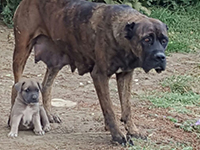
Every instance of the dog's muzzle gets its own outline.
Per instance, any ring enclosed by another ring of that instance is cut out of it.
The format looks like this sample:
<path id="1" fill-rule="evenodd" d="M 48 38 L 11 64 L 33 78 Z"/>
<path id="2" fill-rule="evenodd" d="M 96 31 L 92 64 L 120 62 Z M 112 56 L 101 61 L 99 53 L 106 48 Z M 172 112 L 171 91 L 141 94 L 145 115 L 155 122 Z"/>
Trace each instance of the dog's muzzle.
<path id="1" fill-rule="evenodd" d="M 159 52 L 155 54 L 154 57 L 157 62 L 158 62 L 158 66 L 157 66 L 154 68 L 158 74 L 159 73 L 160 73 L 165 70 L 166 66 L 166 57 L 164 53 L 160 52 Z"/>
<path id="2" fill-rule="evenodd" d="M 146 73 L 150 71 L 152 69 L 156 69 L 154 70 L 158 73 L 160 73 L 165 70 L 166 66 L 166 57 L 164 53 L 159 51 L 160 52 L 156 52 L 151 54 L 145 59 L 143 63 L 143 67 L 142 67 Z"/>
<path id="3" fill-rule="evenodd" d="M 38 101 L 38 96 L 35 94 L 34 93 L 31 97 L 31 101 L 29 102 L 33 103 L 37 103 L 39 100 Z"/>

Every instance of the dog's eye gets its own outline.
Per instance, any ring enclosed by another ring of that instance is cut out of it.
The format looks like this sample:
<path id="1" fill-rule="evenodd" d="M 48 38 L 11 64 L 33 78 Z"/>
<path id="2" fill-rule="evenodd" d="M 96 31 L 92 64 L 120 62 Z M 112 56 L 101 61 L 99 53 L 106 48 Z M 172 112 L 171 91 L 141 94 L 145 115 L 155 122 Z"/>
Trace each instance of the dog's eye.
<path id="1" fill-rule="evenodd" d="M 26 88 L 25 92 L 29 92 L 31 90 L 27 89 Z"/>
<path id="2" fill-rule="evenodd" d="M 168 42 L 167 39 L 163 38 L 161 41 L 162 46 L 163 45 L 167 43 Z"/>
<path id="3" fill-rule="evenodd" d="M 145 42 L 149 42 L 151 40 L 149 38 L 145 38 L 144 40 Z"/>
<path id="4" fill-rule="evenodd" d="M 144 38 L 144 42 L 147 44 L 151 44 L 153 40 L 151 36 Z"/>
<path id="5" fill-rule="evenodd" d="M 39 89 L 36 89 L 36 92 L 39 92 Z"/>

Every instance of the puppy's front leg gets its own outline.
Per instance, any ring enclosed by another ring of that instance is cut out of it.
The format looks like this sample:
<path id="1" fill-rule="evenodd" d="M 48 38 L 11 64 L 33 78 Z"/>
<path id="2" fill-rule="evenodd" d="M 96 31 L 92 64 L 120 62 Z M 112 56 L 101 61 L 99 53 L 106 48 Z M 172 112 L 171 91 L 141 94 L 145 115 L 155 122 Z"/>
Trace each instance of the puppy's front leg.
<path id="1" fill-rule="evenodd" d="M 50 125 L 46 112 L 43 106 L 40 106 L 40 115 L 42 123 L 43 129 L 45 132 L 51 131 L 49 130 L 51 129 Z"/>
<path id="2" fill-rule="evenodd" d="M 40 116 L 39 111 L 37 114 L 33 116 L 33 121 L 34 129 L 34 133 L 37 135 L 44 135 L 45 133 L 42 129 L 41 123 L 40 120 Z"/>
<path id="3" fill-rule="evenodd" d="M 21 121 L 22 115 L 17 115 L 19 116 L 13 115 L 11 118 L 11 122 L 10 123 L 11 127 L 11 131 L 9 132 L 8 137 L 17 137 L 18 135 L 18 129 L 20 121 Z"/>

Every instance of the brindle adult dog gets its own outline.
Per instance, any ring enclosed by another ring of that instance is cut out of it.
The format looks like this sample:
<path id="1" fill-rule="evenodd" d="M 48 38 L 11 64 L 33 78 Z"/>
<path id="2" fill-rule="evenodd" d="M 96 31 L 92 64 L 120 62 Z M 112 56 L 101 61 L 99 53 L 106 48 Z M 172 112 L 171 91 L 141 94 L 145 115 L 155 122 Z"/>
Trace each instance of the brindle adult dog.
<path id="1" fill-rule="evenodd" d="M 42 61 L 47 65 L 47 69 L 45 77 L 43 81 L 43 89 L 42 93 L 44 106 L 51 121 L 60 122 L 59 118 L 51 116 L 51 99 L 50 94 L 53 81 L 60 69 L 66 65 L 70 65 L 72 72 L 77 68 L 79 74 L 82 75 L 89 72 L 90 73 L 98 96 L 105 120 L 105 124 L 109 128 L 113 140 L 122 143 L 126 143 L 126 138 L 118 127 L 116 117 L 113 110 L 113 106 L 109 92 L 109 79 L 111 75 L 116 74 L 119 96 L 122 112 L 121 120 L 125 123 L 128 135 L 141 136 L 132 119 L 131 107 L 129 100 L 130 96 L 132 75 L 134 69 L 138 67 L 144 68 L 145 73 L 154 68 L 158 73 L 166 69 L 166 58 L 164 52 L 168 44 L 167 29 L 166 25 L 160 21 L 141 14 L 137 11 L 126 5 L 109 5 L 89 2 L 81 0 L 23 0 L 20 4 L 15 14 L 14 21 L 15 46 L 13 58 L 13 68 L 15 84 L 21 78 L 26 61 L 33 47 L 35 51 L 35 62 Z M 12 96 L 12 104 L 17 94 L 13 87 Z"/>

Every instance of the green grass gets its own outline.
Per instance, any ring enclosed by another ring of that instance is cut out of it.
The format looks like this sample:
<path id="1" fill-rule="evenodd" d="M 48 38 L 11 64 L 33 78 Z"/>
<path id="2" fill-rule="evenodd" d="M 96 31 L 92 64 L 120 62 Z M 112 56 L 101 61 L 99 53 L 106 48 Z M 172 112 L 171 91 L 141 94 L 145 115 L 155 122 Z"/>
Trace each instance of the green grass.
<path id="1" fill-rule="evenodd" d="M 173 138 L 167 145 L 165 144 L 166 145 L 162 144 L 156 144 L 156 142 L 154 142 L 149 139 L 146 141 L 139 139 L 134 139 L 134 146 L 129 147 L 128 150 L 175 150 L 179 149 L 186 150 L 192 150 L 193 148 L 182 143 L 177 143 L 173 141 Z"/>
<path id="2" fill-rule="evenodd" d="M 167 78 L 161 83 L 163 87 L 169 87 L 170 91 L 170 92 L 183 94 L 189 92 L 187 91 L 192 91 L 192 83 L 196 83 L 193 77 L 188 75 L 174 75 L 172 76 Z"/>
<path id="3" fill-rule="evenodd" d="M 156 93 L 147 97 L 156 107 L 169 108 L 169 107 L 173 109 L 174 111 L 182 113 L 189 113 L 189 111 L 186 107 L 185 109 L 186 106 L 191 106 L 198 105 L 198 104 L 200 101 L 200 95 L 196 94 L 192 92 L 186 93 L 185 94 L 175 93 L 166 92 L 164 93 L 159 93 L 161 94 Z"/>
<path id="4" fill-rule="evenodd" d="M 148 94 L 147 98 L 157 107 L 167 108 L 169 107 L 174 109 L 175 111 L 183 113 L 187 113 L 190 111 L 185 108 L 186 106 L 190 106 L 199 105 L 200 99 L 200 95 L 196 93 L 193 91 L 194 87 L 196 88 L 199 86 L 198 83 L 200 81 L 199 77 L 195 77 L 187 75 L 174 75 L 172 76 L 167 78 L 162 81 L 161 85 L 164 87 L 170 89 L 166 92 L 158 92 L 154 91 L 153 93 L 148 93 Z"/>
<path id="5" fill-rule="evenodd" d="M 143 98 L 147 99 L 152 102 L 152 104 L 156 107 L 166 108 L 170 108 L 172 112 L 183 113 L 191 114 L 194 113 L 190 111 L 187 107 L 199 107 L 200 105 L 200 95 L 196 93 L 193 89 L 199 89 L 199 86 L 200 78 L 195 76 L 185 75 L 174 75 L 172 76 L 167 78 L 163 80 L 161 84 L 164 88 L 169 88 L 168 92 L 164 92 L 154 91 L 150 93 L 149 93 Z M 179 125 L 184 131 L 200 133 L 200 126 L 190 126 L 193 124 L 198 120 L 195 118 L 192 120 L 187 120 Z M 180 121 L 170 116 L 166 116 L 167 119 L 174 123 L 178 123 Z"/>
<path id="6" fill-rule="evenodd" d="M 155 8 L 157 7 L 152 8 L 152 12 L 150 16 L 154 18 L 160 19 L 162 21 L 168 26 L 169 30 L 169 42 L 167 52 L 185 52 L 187 53 L 196 51 L 200 49 L 200 3 L 198 3 L 198 4 L 194 6 L 180 7 L 177 9 L 172 11 L 167 8 L 159 7 Z"/>
<path id="7" fill-rule="evenodd" d="M 196 132 L 196 135 L 197 133 L 199 137 L 200 135 L 200 126 L 199 125 L 195 125 L 195 123 L 198 121 L 195 119 L 191 120 L 187 120 L 185 121 L 181 124 L 180 125 L 180 129 L 181 127 L 184 131 L 191 132 Z"/>
<path id="8" fill-rule="evenodd" d="M 146 100 L 150 100 L 153 105 L 153 107 L 170 108 L 169 111 L 171 112 L 190 114 L 195 116 L 197 115 L 190 111 L 192 107 L 199 107 L 200 105 L 200 95 L 195 92 L 194 89 L 198 89 L 200 88 L 199 81 L 200 83 L 200 79 L 198 76 L 184 75 L 174 75 L 165 79 L 160 83 L 163 88 L 168 92 L 152 91 L 143 97 Z M 179 143 L 173 142 L 168 145 L 163 144 L 156 144 L 148 140 L 148 142 L 146 142 L 136 141 L 136 142 L 135 146 L 130 148 L 130 150 L 138 150 L 136 149 L 147 150 L 159 149 L 166 150 L 174 150 L 178 149 L 187 150 L 192 150 L 193 148 L 188 145 L 186 145 Z M 195 117 L 191 120 L 188 120 L 186 117 L 184 121 L 182 119 L 178 121 L 178 118 L 170 116 L 165 116 L 168 120 L 172 122 L 178 127 L 187 132 L 191 132 L 195 133 L 199 138 L 200 136 L 200 126 L 194 124 L 200 119 Z"/>

